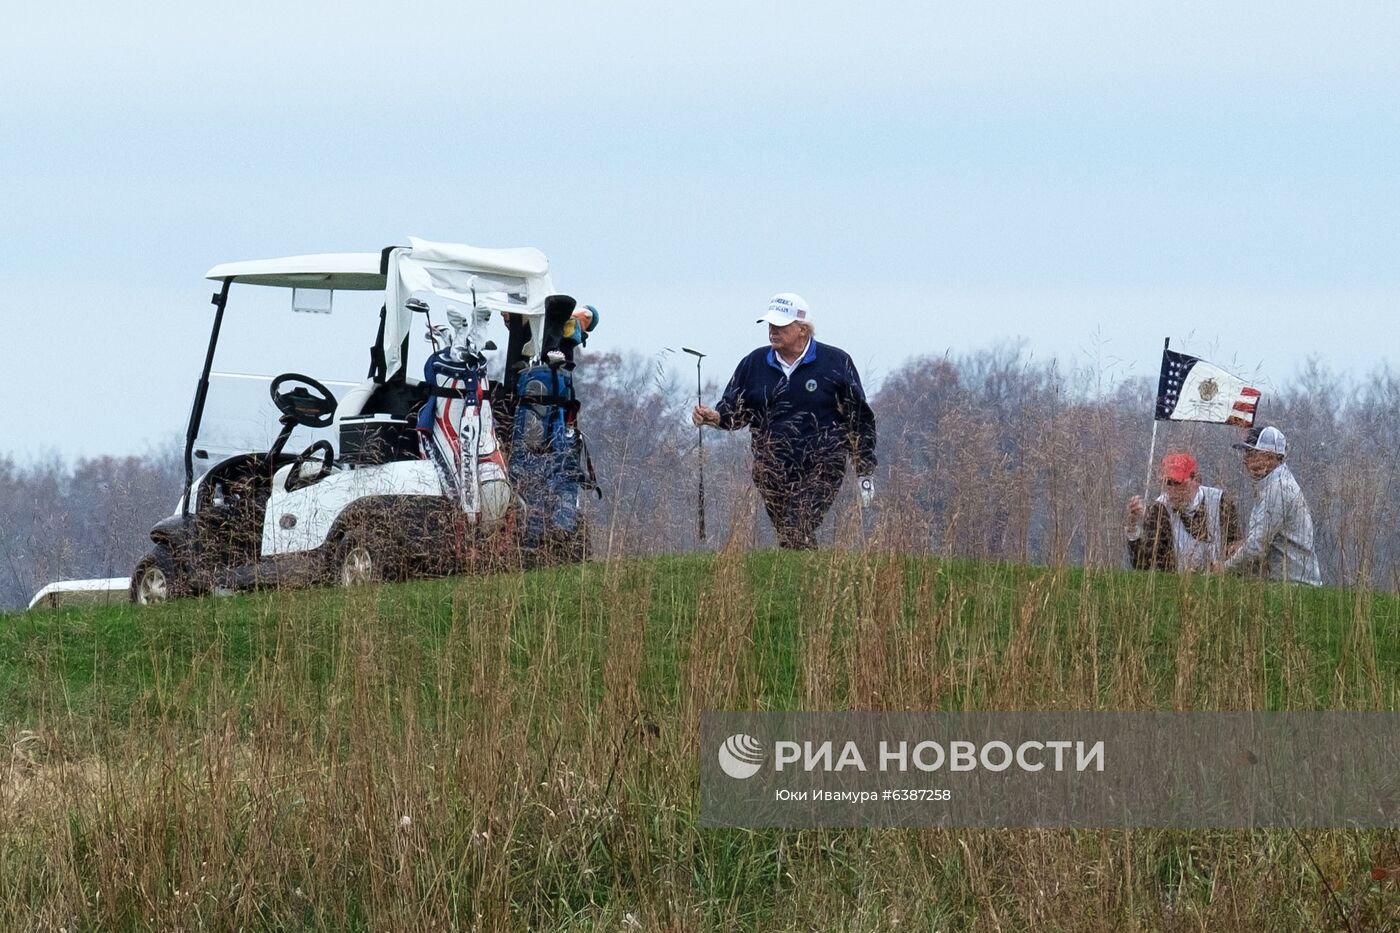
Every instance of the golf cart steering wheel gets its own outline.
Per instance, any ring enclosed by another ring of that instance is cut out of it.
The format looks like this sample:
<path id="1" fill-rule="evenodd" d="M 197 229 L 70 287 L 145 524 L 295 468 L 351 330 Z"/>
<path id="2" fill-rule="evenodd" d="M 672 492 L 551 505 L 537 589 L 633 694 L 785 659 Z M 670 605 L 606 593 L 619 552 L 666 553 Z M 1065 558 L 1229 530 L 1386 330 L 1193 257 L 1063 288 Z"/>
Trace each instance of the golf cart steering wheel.
<path id="1" fill-rule="evenodd" d="M 323 428 L 331 425 L 337 403 L 332 393 L 318 381 L 300 373 L 285 373 L 275 378 L 270 387 L 271 397 L 278 410 L 297 424 L 312 428 Z M 289 383 L 302 383 L 289 391 L 282 391 L 282 386 Z"/>
<path id="2" fill-rule="evenodd" d="M 286 482 L 286 490 L 290 492 L 317 482 L 332 470 L 334 452 L 330 441 L 322 439 L 315 442 L 298 455 L 292 464 Z M 308 475 L 303 475 L 302 467 L 314 462 L 317 470 Z M 316 459 L 318 452 L 321 458 Z"/>

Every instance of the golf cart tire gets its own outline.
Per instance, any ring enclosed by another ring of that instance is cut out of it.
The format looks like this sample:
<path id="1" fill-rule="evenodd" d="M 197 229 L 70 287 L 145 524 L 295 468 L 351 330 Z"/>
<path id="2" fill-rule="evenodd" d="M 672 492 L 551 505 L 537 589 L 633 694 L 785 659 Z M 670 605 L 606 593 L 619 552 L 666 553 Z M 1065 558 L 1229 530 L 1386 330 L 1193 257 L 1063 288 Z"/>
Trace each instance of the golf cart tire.
<path id="1" fill-rule="evenodd" d="M 132 574 L 129 595 L 132 604 L 147 605 L 160 603 L 186 595 L 179 581 L 179 571 L 173 555 L 167 547 L 157 546 L 137 564 Z"/>
<path id="2" fill-rule="evenodd" d="M 375 535 L 362 528 L 351 528 L 340 537 L 333 552 L 330 582 L 334 585 L 344 587 L 360 586 L 382 582 L 389 577 L 385 551 Z"/>

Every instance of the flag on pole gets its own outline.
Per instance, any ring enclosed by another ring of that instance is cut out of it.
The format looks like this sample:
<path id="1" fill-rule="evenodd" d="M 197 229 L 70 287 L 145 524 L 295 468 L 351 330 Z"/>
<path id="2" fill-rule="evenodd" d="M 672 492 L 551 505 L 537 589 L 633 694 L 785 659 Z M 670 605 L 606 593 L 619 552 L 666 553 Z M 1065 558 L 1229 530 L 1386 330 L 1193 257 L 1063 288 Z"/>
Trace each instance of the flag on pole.
<path id="1" fill-rule="evenodd" d="M 1252 427 L 1261 393 L 1237 377 L 1216 365 L 1186 354 L 1164 349 L 1157 396 L 1155 420 L 1192 421 Z"/>

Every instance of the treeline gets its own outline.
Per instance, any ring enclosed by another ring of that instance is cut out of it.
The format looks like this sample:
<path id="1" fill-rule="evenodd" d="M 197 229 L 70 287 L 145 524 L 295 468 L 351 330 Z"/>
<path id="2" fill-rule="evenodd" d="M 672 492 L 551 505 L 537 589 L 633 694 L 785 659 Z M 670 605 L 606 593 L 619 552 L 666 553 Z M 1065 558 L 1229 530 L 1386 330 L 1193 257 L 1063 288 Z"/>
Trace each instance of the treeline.
<path id="1" fill-rule="evenodd" d="M 62 579 L 129 575 L 136 561 L 146 552 L 151 524 L 174 511 L 183 475 L 179 451 L 155 451 L 145 456 L 83 458 L 70 464 L 54 454 L 20 465 L 12 456 L 0 456 L 0 608 L 23 607 L 43 584 Z"/>
<path id="2" fill-rule="evenodd" d="M 1154 384 L 1149 379 L 1115 380 L 1101 372 L 1033 359 L 1021 345 L 1008 345 L 956 357 L 913 359 L 888 376 L 872 402 L 879 421 L 877 509 L 861 516 L 848 488 L 821 534 L 826 542 L 854 546 L 873 541 L 885 546 L 986 559 L 1101 565 L 1122 565 L 1124 500 L 1145 486 Z M 1260 421 L 1278 425 L 1290 438 L 1290 462 L 1313 508 L 1324 578 L 1331 584 L 1400 589 L 1400 471 L 1400 377 L 1386 370 L 1358 379 L 1337 375 L 1314 363 L 1284 390 L 1266 395 Z M 698 547 L 697 494 L 701 448 L 687 417 L 695 396 L 655 360 L 633 354 L 590 355 L 577 372 L 583 424 L 604 494 L 594 504 L 594 551 L 618 555 L 660 553 Z M 0 606 L 22 606 L 44 582 L 63 578 L 125 575 L 145 551 L 149 526 L 173 510 L 181 479 L 178 450 L 136 457 L 20 462 L 0 456 Z M 704 439 L 707 547 L 738 537 L 743 545 L 771 545 L 771 534 L 750 487 L 747 432 L 730 435 L 707 429 Z M 1231 444 L 1241 432 L 1221 425 L 1162 424 L 1157 453 L 1188 448 L 1200 461 L 1205 481 L 1229 489 L 1247 508 L 1252 487 Z"/>

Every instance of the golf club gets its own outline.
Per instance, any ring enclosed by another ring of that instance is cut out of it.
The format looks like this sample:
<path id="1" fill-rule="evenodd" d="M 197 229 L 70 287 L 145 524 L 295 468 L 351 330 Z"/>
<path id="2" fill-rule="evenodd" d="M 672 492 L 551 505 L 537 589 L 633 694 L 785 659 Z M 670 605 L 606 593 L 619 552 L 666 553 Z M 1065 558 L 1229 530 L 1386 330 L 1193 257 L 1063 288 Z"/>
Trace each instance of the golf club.
<path id="1" fill-rule="evenodd" d="M 703 425 L 697 427 L 699 460 L 699 473 L 697 511 L 698 540 L 706 541 L 705 514 L 704 467 L 703 438 L 704 434 Z M 697 405 L 703 404 L 702 395 L 703 391 L 701 371 L 702 361 L 706 354 L 690 348 L 682 347 L 683 352 L 696 356 L 697 376 Z"/>

